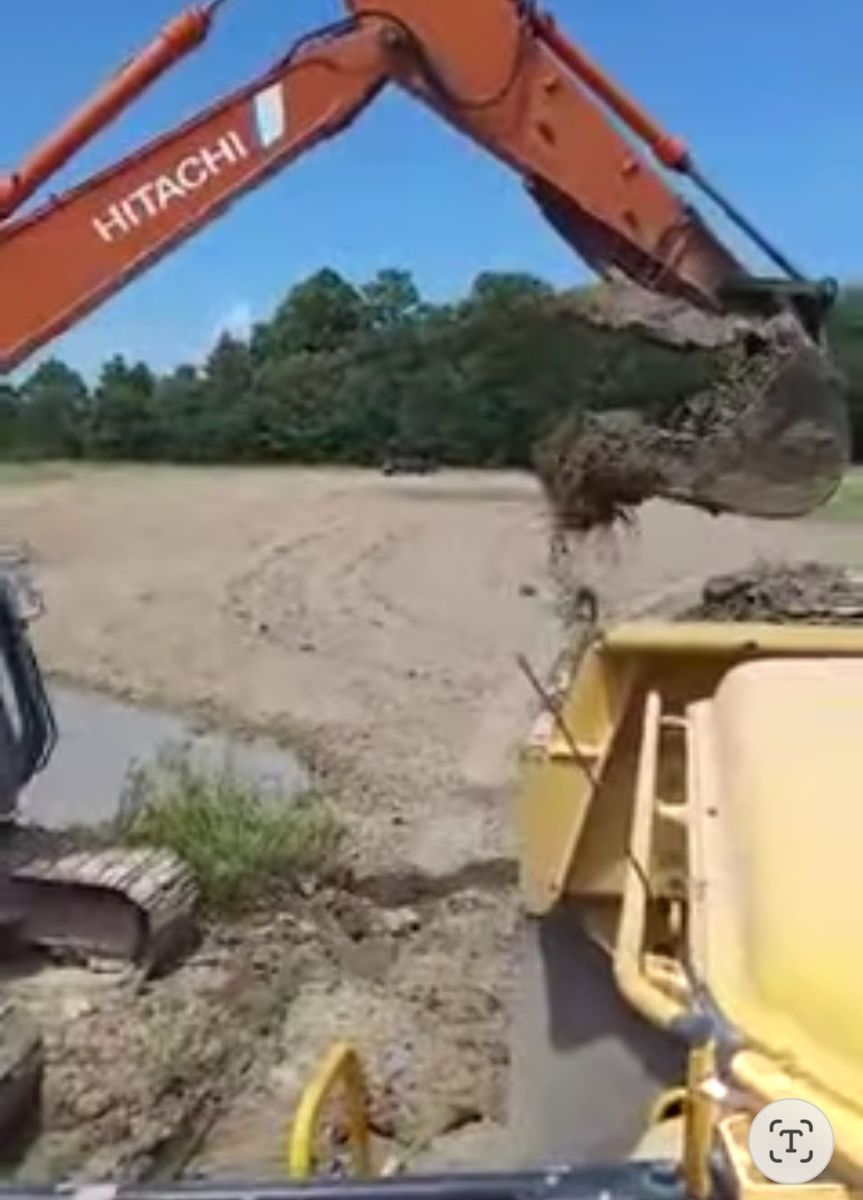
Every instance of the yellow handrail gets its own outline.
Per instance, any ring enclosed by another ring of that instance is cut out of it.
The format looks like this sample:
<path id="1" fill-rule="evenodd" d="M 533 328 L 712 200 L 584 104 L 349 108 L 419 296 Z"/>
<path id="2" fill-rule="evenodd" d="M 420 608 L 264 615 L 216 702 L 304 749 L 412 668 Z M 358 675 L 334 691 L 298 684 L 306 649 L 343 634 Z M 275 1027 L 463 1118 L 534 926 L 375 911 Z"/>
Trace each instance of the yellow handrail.
<path id="1" fill-rule="evenodd" d="M 712 1191 L 713 1184 L 710 1168 L 710 1157 L 715 1119 L 715 1105 L 708 1091 L 709 1084 L 714 1078 L 716 1070 L 716 1047 L 714 1041 L 709 1038 L 691 1047 L 688 1055 L 684 1132 L 683 1169 L 689 1195 L 696 1200 L 707 1200 Z"/>
<path id="2" fill-rule="evenodd" d="M 661 698 L 658 692 L 650 691 L 645 701 L 635 792 L 620 916 L 613 956 L 613 971 L 618 988 L 630 1005 L 656 1025 L 666 1029 L 686 1011 L 684 1005 L 656 986 L 645 974 L 643 962 L 645 930 L 647 919 L 649 883 L 647 879 L 651 860 L 653 829 L 657 806 L 656 787 L 663 716 Z"/>
<path id="3" fill-rule="evenodd" d="M 349 1136 L 352 1152 L 354 1175 L 367 1178 L 373 1174 L 370 1138 L 367 1116 L 367 1092 L 363 1069 L 358 1055 L 351 1045 L 345 1042 L 338 1042 L 332 1046 L 302 1095 L 286 1143 L 287 1170 L 290 1177 L 302 1180 L 308 1179 L 313 1175 L 315 1167 L 315 1142 L 324 1105 L 336 1087 L 341 1085 L 345 1096 Z"/>

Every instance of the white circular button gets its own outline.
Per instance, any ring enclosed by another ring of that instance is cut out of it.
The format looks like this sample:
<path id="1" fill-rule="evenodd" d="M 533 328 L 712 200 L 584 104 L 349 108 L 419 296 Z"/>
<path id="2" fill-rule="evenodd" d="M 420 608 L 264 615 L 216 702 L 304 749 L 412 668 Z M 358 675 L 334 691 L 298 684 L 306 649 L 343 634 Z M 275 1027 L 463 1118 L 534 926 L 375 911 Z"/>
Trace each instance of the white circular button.
<path id="1" fill-rule="evenodd" d="M 834 1149 L 834 1136 L 829 1120 L 819 1108 L 807 1101 L 796 1099 L 784 1099 L 770 1103 L 759 1111 L 751 1123 L 748 1142 L 753 1162 L 766 1178 L 775 1183 L 790 1184 L 803 1184 L 812 1181 L 822 1173 L 829 1163 Z"/>

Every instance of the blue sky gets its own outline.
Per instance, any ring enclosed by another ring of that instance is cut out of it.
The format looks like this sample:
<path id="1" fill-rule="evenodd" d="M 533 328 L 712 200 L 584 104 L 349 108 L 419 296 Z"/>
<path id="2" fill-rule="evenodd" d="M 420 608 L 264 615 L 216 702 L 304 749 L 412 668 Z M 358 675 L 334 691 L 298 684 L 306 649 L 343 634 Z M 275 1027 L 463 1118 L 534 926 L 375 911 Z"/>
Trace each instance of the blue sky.
<path id="1" fill-rule="evenodd" d="M 358 281 L 391 264 L 411 268 L 425 294 L 436 300 L 460 293 L 480 269 L 530 270 L 562 285 L 585 277 L 583 269 L 523 196 L 517 179 L 411 102 L 395 93 L 382 96 L 353 129 L 295 164 L 52 347 L 89 375 L 112 352 L 145 358 L 161 367 L 201 356 L 218 331 L 266 315 L 292 283 L 325 264 Z M 554 0 L 548 5 L 571 36 L 578 40 L 668 128 L 686 137 L 706 171 L 809 272 L 860 279 L 863 270 L 863 0 L 658 0 Z M 5 104 L 0 130 L 0 164 L 8 168 L 181 5 L 182 0 L 31 0 L 4 5 L 0 68 Z M 255 74 L 281 55 L 297 34 L 342 14 L 339 0 L 231 0 L 212 39 L 81 156 L 58 182 L 68 183 L 121 155 Z"/>

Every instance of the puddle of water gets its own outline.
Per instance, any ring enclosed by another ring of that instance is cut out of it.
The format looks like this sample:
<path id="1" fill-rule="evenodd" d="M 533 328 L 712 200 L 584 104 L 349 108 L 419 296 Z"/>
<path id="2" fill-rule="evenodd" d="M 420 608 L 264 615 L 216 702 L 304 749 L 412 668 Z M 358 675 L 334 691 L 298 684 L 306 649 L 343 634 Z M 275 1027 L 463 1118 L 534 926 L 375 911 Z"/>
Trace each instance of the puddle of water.
<path id="1" fill-rule="evenodd" d="M 217 768 L 228 762 L 235 773 L 256 781 L 265 789 L 296 795 L 308 786 L 308 775 L 297 759 L 269 741 L 239 742 L 221 735 L 196 733 L 191 722 L 163 712 L 141 709 L 96 694 L 65 687 L 49 688 L 59 730 L 59 742 L 47 767 L 31 783 L 20 800 L 20 818 L 53 829 L 99 825 L 116 817 L 127 772 L 133 765 L 151 763 L 167 745 L 185 743 L 194 762 Z"/>

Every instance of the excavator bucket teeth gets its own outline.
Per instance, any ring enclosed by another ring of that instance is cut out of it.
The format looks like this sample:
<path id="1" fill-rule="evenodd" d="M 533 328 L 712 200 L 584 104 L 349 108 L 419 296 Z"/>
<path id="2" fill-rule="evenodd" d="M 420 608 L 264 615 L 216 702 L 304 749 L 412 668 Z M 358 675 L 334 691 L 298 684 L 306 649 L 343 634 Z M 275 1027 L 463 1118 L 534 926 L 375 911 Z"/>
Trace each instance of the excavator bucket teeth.
<path id="1" fill-rule="evenodd" d="M 668 460 L 662 473 L 669 482 L 661 491 L 670 498 L 708 509 L 769 518 L 787 518 L 803 515 L 822 505 L 839 485 L 850 458 L 850 436 L 841 377 L 825 353 L 813 344 L 800 344 L 777 354 L 768 351 L 756 357 L 748 372 L 720 386 L 716 394 L 707 400 L 702 413 L 691 414 L 691 454 L 676 454 L 687 426 L 671 433 L 664 454 Z"/>

